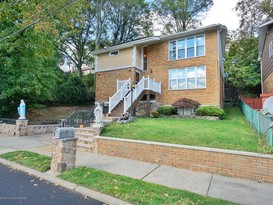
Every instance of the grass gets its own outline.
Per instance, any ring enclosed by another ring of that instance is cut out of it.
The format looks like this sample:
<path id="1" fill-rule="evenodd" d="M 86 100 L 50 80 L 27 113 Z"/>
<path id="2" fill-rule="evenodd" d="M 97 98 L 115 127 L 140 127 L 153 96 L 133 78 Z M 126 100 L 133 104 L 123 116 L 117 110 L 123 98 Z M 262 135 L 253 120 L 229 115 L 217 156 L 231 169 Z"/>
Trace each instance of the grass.
<path id="1" fill-rule="evenodd" d="M 10 161 L 16 162 L 17 163 L 34 169 L 41 172 L 44 172 L 50 169 L 51 158 L 47 156 L 41 155 L 33 152 L 25 151 L 14 151 L 16 152 L 11 152 L 3 154 L 0 155 L 0 157 Z"/>
<path id="2" fill-rule="evenodd" d="M 226 201 L 205 196 L 200 195 L 186 191 L 169 188 L 164 186 L 158 185 L 127 177 L 113 174 L 107 172 L 89 168 L 78 168 L 67 171 L 59 175 L 59 177 L 65 180 L 70 181 L 83 186 L 93 189 L 129 202 L 135 204 L 155 205 L 164 204 L 174 204 L 172 205 L 181 204 L 185 205 L 189 204 L 204 205 L 206 204 L 211 205 L 216 205 L 235 204 Z"/>
<path id="3" fill-rule="evenodd" d="M 223 120 L 214 121 L 202 119 L 184 118 L 173 118 L 169 117 L 155 118 L 139 118 L 134 122 L 127 124 L 122 124 L 114 123 L 104 128 L 101 134 L 103 136 L 132 139 L 137 140 L 153 141 L 187 145 L 209 147 L 227 149 L 245 151 L 266 153 L 270 151 L 262 144 L 259 136 L 251 129 L 244 117 L 239 108 L 230 108 L 225 110 L 227 114 Z"/>

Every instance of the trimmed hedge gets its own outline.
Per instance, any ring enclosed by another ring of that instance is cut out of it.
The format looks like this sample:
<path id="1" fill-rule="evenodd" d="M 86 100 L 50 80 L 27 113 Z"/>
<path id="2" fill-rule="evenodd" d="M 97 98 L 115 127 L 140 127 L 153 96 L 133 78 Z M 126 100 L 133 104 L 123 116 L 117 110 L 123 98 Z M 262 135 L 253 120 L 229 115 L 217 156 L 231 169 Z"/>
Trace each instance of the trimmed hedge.
<path id="1" fill-rule="evenodd" d="M 175 113 L 174 109 L 172 108 L 174 107 L 168 106 L 161 106 L 163 107 L 159 107 L 157 110 L 158 113 L 160 114 L 167 115 L 171 115 Z"/>
<path id="2" fill-rule="evenodd" d="M 202 106 L 204 107 L 197 108 L 195 111 L 196 115 L 205 116 L 216 116 L 220 118 L 221 120 L 224 117 L 225 113 L 226 112 L 222 109 L 212 106 Z"/>

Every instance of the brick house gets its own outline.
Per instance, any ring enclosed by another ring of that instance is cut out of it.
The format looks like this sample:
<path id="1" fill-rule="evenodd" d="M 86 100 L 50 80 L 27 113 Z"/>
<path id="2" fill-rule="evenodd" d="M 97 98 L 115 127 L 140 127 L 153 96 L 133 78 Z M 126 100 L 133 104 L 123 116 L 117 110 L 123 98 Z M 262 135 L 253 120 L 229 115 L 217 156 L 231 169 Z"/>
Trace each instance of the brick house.
<path id="1" fill-rule="evenodd" d="M 266 95 L 267 94 L 273 93 L 273 20 L 264 24 L 259 27 L 259 44 L 258 51 L 259 59 L 261 63 L 261 75 L 262 89 L 262 93 Z"/>
<path id="2" fill-rule="evenodd" d="M 224 87 L 223 82 L 224 76 L 223 57 L 224 59 L 227 29 L 224 25 L 217 24 L 212 25 L 169 35 L 148 37 L 106 48 L 92 52 L 95 57 L 96 89 L 96 101 L 99 102 L 109 103 L 109 113 L 121 113 L 127 111 L 131 111 L 136 107 L 140 105 L 138 101 L 145 101 L 146 111 L 150 110 L 153 105 L 161 104 L 170 105 L 182 97 L 189 98 L 197 101 L 203 105 L 211 105 L 223 107 L 223 93 Z"/>

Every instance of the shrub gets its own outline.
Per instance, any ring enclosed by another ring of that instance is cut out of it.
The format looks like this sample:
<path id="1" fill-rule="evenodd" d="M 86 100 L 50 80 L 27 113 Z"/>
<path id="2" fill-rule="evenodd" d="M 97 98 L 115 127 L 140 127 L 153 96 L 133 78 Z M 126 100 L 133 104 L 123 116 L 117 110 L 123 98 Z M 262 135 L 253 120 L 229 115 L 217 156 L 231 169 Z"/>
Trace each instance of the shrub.
<path id="1" fill-rule="evenodd" d="M 173 107 L 169 106 L 162 106 L 164 107 L 159 107 L 157 110 L 158 113 L 161 114 L 165 115 L 169 115 L 173 114 L 174 110 L 173 111 Z"/>
<path id="2" fill-rule="evenodd" d="M 198 107 L 200 104 L 200 103 L 194 100 L 185 98 L 182 98 L 176 101 L 176 102 L 172 104 L 173 107 L 178 108 L 193 108 L 193 109 Z"/>
<path id="3" fill-rule="evenodd" d="M 150 114 L 153 118 L 157 118 L 159 115 L 159 113 L 157 111 L 153 110 L 150 112 Z"/>
<path id="4" fill-rule="evenodd" d="M 205 106 L 203 107 L 197 108 L 195 111 L 196 115 L 205 116 L 216 116 L 220 118 L 221 120 L 224 117 L 225 113 L 225 111 L 219 108 L 212 106 Z"/>

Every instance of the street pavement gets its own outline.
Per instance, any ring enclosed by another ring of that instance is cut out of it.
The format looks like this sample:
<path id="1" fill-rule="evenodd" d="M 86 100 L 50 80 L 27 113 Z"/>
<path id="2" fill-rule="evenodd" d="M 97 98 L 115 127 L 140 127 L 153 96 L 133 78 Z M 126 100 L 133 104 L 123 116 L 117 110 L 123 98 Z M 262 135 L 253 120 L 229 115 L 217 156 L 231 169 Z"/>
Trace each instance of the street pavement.
<path id="1" fill-rule="evenodd" d="M 83 166 L 102 170 L 116 174 L 122 175 L 169 187 L 185 190 L 204 195 L 223 199 L 241 204 L 252 205 L 273 205 L 273 184 L 269 183 L 258 183 L 258 182 L 222 176 L 208 173 L 196 172 L 190 170 L 180 169 L 168 166 L 162 166 L 145 162 L 121 158 L 97 154 L 95 153 L 77 152 L 76 166 L 79 167 Z M 51 156 L 51 150 L 52 134 L 48 134 L 32 136 L 14 137 L 0 134 L 0 154 L 16 150 L 27 150 L 32 151 L 49 156 Z M 110 199 L 109 204 L 121 204 L 121 201 L 115 201 Z M 46 177 L 51 173 L 46 173 L 42 175 Z M 104 200 L 104 198 L 99 197 L 100 202 Z M 73 190 L 80 190 L 74 187 Z M 90 195 L 96 198 L 96 193 L 95 195 Z"/>
<path id="2" fill-rule="evenodd" d="M 0 205 L 15 205 L 19 204 L 26 205 L 60 205 L 58 204 L 67 205 L 76 204 L 85 205 L 101 205 L 104 203 L 87 197 L 81 194 L 65 188 L 58 186 L 18 170 L 10 168 L 6 166 L 0 164 L 0 174 L 1 178 L 0 185 Z"/>

